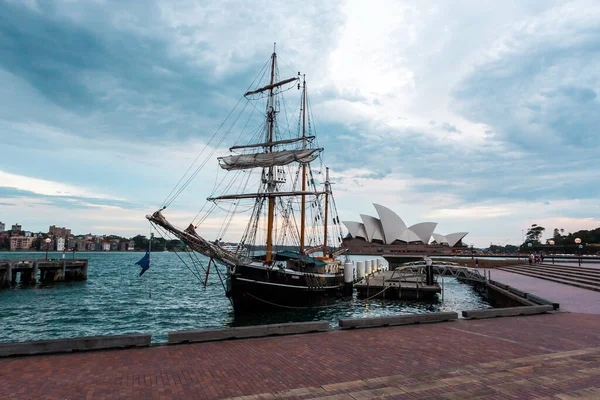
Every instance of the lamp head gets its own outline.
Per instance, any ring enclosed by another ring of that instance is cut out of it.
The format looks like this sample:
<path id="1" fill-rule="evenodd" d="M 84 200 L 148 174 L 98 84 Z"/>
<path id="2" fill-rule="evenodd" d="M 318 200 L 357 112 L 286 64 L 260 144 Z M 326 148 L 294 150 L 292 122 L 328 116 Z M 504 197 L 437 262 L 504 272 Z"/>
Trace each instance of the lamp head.
<path id="1" fill-rule="evenodd" d="M 574 242 L 577 244 L 580 244 L 581 243 L 581 239 L 579 238 L 575 238 Z"/>
<path id="2" fill-rule="evenodd" d="M 46 238 L 44 241 L 46 242 L 44 243 L 50 243 L 51 241 L 51 239 L 50 238 Z"/>

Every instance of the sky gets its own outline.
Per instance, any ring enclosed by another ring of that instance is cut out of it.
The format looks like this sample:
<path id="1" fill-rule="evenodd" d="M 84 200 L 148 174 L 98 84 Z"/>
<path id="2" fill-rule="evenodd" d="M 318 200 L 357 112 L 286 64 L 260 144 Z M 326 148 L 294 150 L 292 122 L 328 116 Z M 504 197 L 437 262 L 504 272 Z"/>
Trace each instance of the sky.
<path id="1" fill-rule="evenodd" d="M 159 207 L 269 58 L 275 41 L 281 66 L 307 75 L 313 113 L 325 164 L 331 168 L 334 194 L 340 219 L 360 221 L 360 214 L 377 215 L 372 203 L 382 204 L 395 211 L 409 225 L 426 221 L 438 222 L 436 233 L 470 232 L 463 242 L 479 247 L 521 243 L 524 231 L 534 223 L 546 227 L 545 239 L 557 228 L 570 232 L 600 227 L 600 142 L 597 135 L 600 124 L 600 2 L 594 1 L 404 1 L 274 2 L 269 1 L 35 0 L 0 0 L 0 220 L 8 225 L 19 222 L 26 230 L 47 231 L 49 225 L 67 226 L 75 233 L 117 234 L 129 237 L 150 232 L 145 216 Z M 217 165 L 215 159 L 166 211 L 169 217 L 184 227 L 193 219 L 214 186 Z M 208 219 L 201 233 L 212 240 L 220 222 Z M 247 221 L 234 221 L 230 241 Z M 229 146 L 224 142 L 217 155 Z"/>

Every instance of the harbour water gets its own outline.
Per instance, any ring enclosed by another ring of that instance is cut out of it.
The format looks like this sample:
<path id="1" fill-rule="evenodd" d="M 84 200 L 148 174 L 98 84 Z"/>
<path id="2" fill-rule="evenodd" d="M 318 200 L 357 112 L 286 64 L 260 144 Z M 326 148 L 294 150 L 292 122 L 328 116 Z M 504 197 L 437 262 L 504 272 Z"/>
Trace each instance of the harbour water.
<path id="1" fill-rule="evenodd" d="M 186 259 L 188 255 L 166 252 L 152 254 L 151 268 L 143 276 L 139 276 L 140 267 L 134 264 L 144 255 L 138 252 L 89 252 L 76 254 L 77 258 L 89 259 L 88 280 L 81 282 L 63 282 L 30 286 L 17 285 L 14 289 L 0 290 L 0 343 L 64 338 L 69 337 L 147 333 L 152 334 L 155 342 L 166 341 L 168 331 L 205 329 L 258 324 L 326 320 L 336 327 L 338 319 L 396 314 L 407 314 L 489 308 L 489 304 L 468 285 L 449 277 L 444 277 L 444 300 L 427 303 L 373 299 L 369 301 L 359 300 L 340 301 L 330 307 L 310 310 L 294 310 L 241 317 L 234 314 L 217 275 L 212 273 L 206 288 L 182 262 L 179 257 Z M 30 253 L 0 253 L 0 258 L 8 259 L 45 258 L 44 252 Z M 61 258 L 61 253 L 50 253 L 49 258 Z"/>

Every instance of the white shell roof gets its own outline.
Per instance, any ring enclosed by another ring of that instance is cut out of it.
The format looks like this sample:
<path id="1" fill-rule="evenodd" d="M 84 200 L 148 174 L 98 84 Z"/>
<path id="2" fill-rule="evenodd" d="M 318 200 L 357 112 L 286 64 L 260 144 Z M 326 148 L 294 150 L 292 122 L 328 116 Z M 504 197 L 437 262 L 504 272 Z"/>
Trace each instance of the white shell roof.
<path id="1" fill-rule="evenodd" d="M 343 221 L 344 225 L 348 228 L 350 235 L 354 238 L 358 237 L 363 238 L 370 242 L 376 240 L 389 244 L 397 240 L 409 243 L 412 242 L 421 242 L 425 244 L 429 243 L 432 236 L 438 244 L 448 244 L 451 248 L 463 239 L 469 232 L 460 232 L 444 235 L 438 234 L 433 232 L 437 225 L 437 222 L 423 222 L 407 227 L 403 220 L 394 212 L 388 208 L 378 204 L 373 204 L 378 214 L 379 219 L 365 214 L 360 214 L 362 222 L 348 221 Z"/>
<path id="2" fill-rule="evenodd" d="M 385 241 L 386 244 L 390 244 L 396 240 L 400 240 L 402 233 L 408 228 L 404 222 L 398 215 L 388 208 L 378 204 L 373 204 L 379 216 L 384 233 Z"/>
<path id="3" fill-rule="evenodd" d="M 377 240 L 384 241 L 384 237 L 383 228 L 380 220 L 374 217 L 368 215 L 360 214 L 360 216 L 363 222 L 367 236 L 367 240 L 370 241 Z"/>
<path id="4" fill-rule="evenodd" d="M 438 223 L 432 222 L 423 222 L 413 225 L 408 228 L 418 236 L 422 242 L 427 244 L 430 240 L 434 230 Z"/>
<path id="5" fill-rule="evenodd" d="M 364 225 L 363 224 L 359 222 L 349 221 L 342 221 L 342 222 L 347 228 L 350 234 L 353 238 L 360 237 L 366 240 L 367 236 Z"/>

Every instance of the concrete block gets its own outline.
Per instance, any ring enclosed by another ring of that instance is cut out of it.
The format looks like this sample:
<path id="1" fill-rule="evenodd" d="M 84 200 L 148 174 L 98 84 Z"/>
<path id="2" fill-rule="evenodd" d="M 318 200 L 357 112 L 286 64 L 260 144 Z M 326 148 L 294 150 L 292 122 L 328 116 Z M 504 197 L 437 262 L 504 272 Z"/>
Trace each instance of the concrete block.
<path id="1" fill-rule="evenodd" d="M 0 344 L 0 357 L 20 355 L 32 355 L 52 353 L 93 350 L 135 347 L 149 347 L 151 340 L 151 335 L 145 335 L 131 334 L 133 335 L 109 336 L 86 337 L 52 340 Z"/>
<path id="2" fill-rule="evenodd" d="M 537 306 L 530 306 L 516 307 L 502 308 L 479 310 L 472 310 L 462 311 L 462 317 L 469 319 L 481 319 L 508 316 L 533 315 L 553 311 L 554 307 L 551 305 L 539 305 Z"/>
<path id="3" fill-rule="evenodd" d="M 527 299 L 528 299 L 535 303 L 542 305 L 551 305 L 555 308 L 553 309 L 556 310 L 560 308 L 560 307 L 559 303 L 556 303 L 551 301 L 534 295 L 529 293 L 527 293 Z"/>
<path id="4" fill-rule="evenodd" d="M 312 322 L 290 323 L 250 326 L 208 330 L 168 332 L 168 343 L 202 342 L 235 339 L 264 337 L 268 336 L 298 334 L 316 332 L 321 332 L 329 330 L 329 322 L 325 321 L 316 321 Z"/>
<path id="5" fill-rule="evenodd" d="M 403 325 L 421 323 L 443 322 L 444 321 L 456 320 L 458 317 L 457 313 L 453 312 L 441 312 L 437 313 L 410 315 L 404 315 L 380 317 L 344 319 L 339 320 L 339 326 L 343 329 L 362 328 L 388 326 Z"/>

